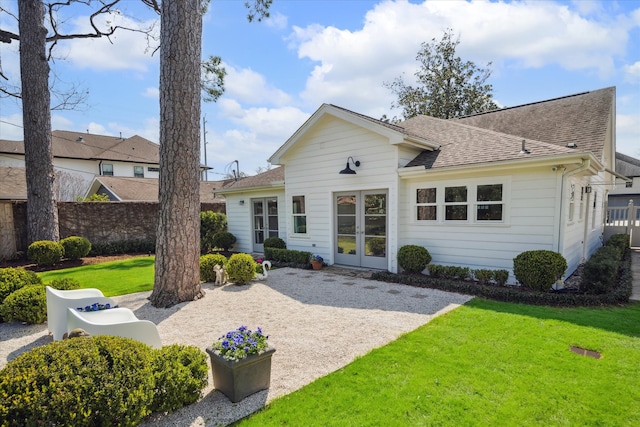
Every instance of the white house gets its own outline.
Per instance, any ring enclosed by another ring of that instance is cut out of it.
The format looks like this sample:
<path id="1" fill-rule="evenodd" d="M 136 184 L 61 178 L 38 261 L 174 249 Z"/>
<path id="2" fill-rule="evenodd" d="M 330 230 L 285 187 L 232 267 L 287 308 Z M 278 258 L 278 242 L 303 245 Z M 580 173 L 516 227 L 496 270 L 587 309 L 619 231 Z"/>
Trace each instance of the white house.
<path id="1" fill-rule="evenodd" d="M 57 130 L 52 132 L 52 145 L 53 163 L 58 183 L 58 201 L 73 200 L 78 196 L 84 195 L 95 176 L 135 177 L 140 178 L 158 178 L 159 172 L 159 145 L 136 135 L 128 138 L 98 135 L 79 132 L 61 131 Z M 24 168 L 25 164 L 24 155 L 24 141 L 0 140 L 0 167 L 7 171 L 12 170 L 12 174 L 17 174 L 16 168 Z"/>
<path id="2" fill-rule="evenodd" d="M 327 263 L 398 271 L 397 252 L 403 245 L 416 244 L 427 248 L 436 264 L 512 270 L 514 257 L 523 251 L 541 249 L 557 251 L 567 259 L 569 275 L 602 244 L 604 206 L 615 173 L 615 88 L 612 87 L 451 120 L 420 116 L 396 124 L 388 123 L 332 105 L 323 104 L 268 160 L 281 167 L 256 176 L 239 180 L 217 191 L 227 199 L 228 230 L 237 237 L 236 249 L 249 252 L 263 250 L 262 243 L 266 237 L 277 235 L 286 241 L 287 248 L 314 252 L 322 255 Z"/>

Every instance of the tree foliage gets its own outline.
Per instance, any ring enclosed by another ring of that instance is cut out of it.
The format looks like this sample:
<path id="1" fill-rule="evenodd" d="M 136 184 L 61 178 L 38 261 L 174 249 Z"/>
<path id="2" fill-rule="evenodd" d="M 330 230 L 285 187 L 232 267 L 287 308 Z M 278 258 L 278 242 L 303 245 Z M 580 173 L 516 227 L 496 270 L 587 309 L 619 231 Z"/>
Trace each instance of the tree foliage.
<path id="1" fill-rule="evenodd" d="M 456 53 L 456 49 L 460 42 L 459 38 L 455 39 L 452 29 L 447 29 L 439 42 L 435 38 L 429 43 L 423 42 L 416 58 L 421 67 L 414 74 L 417 81 L 415 86 L 406 83 L 402 77 L 398 77 L 392 82 L 385 82 L 385 86 L 397 95 L 398 99 L 392 104 L 392 108 L 401 108 L 403 118 L 407 119 L 419 115 L 426 115 L 446 119 L 492 110 L 498 108 L 492 97 L 492 85 L 486 83 L 491 73 L 490 67 L 491 63 L 487 63 L 487 68 L 482 68 L 470 61 L 463 61 Z"/>

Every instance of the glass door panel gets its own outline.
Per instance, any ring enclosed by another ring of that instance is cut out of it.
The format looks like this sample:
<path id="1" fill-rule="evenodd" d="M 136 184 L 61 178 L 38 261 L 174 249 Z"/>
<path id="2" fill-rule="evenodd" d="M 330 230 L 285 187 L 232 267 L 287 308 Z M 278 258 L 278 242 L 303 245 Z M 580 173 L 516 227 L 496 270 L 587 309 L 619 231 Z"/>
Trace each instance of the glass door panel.
<path id="1" fill-rule="evenodd" d="M 268 199 L 252 199 L 253 233 L 253 250 L 257 252 L 264 252 L 263 242 L 267 237 L 278 237 L 278 219 L 277 198 L 270 198 Z"/>

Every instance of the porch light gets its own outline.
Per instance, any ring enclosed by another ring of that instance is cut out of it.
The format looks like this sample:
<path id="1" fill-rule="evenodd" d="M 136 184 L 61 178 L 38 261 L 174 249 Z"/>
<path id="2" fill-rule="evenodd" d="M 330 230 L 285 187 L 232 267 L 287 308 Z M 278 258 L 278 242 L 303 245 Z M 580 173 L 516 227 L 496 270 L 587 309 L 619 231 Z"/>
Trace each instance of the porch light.
<path id="1" fill-rule="evenodd" d="M 356 174 L 356 171 L 355 171 L 351 169 L 349 163 L 349 159 L 353 163 L 355 167 L 359 167 L 361 163 L 359 162 L 361 161 L 354 161 L 354 159 L 350 156 L 349 156 L 346 164 L 346 168 L 340 171 L 339 174 Z"/>

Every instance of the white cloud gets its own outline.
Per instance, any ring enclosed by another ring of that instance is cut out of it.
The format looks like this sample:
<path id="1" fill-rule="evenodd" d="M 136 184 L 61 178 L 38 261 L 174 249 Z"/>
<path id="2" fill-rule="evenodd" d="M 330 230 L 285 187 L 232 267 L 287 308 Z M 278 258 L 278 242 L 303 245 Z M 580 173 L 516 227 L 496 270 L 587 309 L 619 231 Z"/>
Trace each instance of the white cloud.
<path id="1" fill-rule="evenodd" d="M 271 14 L 269 18 L 263 21 L 267 26 L 275 29 L 280 30 L 287 28 L 288 22 L 288 17 L 278 12 Z"/>
<path id="2" fill-rule="evenodd" d="M 155 99 L 159 99 L 159 88 L 157 87 L 147 87 L 145 91 L 142 94 L 143 97 Z"/>
<path id="3" fill-rule="evenodd" d="M 24 136 L 22 124 L 22 114 L 16 114 L 7 115 L 0 116 L 0 139 L 18 141 L 23 140 Z"/>
<path id="4" fill-rule="evenodd" d="M 616 151 L 636 158 L 640 158 L 640 112 L 636 114 L 624 114 L 618 113 L 616 116 Z"/>
<path id="5" fill-rule="evenodd" d="M 152 64 L 157 64 L 158 55 L 151 55 L 158 42 L 151 41 L 142 33 L 118 29 L 115 34 L 108 38 L 104 37 L 93 39 L 81 38 L 59 43 L 57 54 L 69 60 L 74 66 L 82 69 L 105 70 L 134 70 L 144 72 L 148 70 Z M 109 17 L 104 16 L 97 19 L 101 28 L 116 25 L 129 28 L 144 28 L 152 26 L 155 22 L 153 33 L 156 37 L 159 33 L 159 21 L 138 21 L 123 15 L 114 14 Z M 83 16 L 72 19 L 72 31 L 81 33 L 92 32 L 88 17 Z"/>
<path id="6" fill-rule="evenodd" d="M 614 73 L 614 60 L 625 53 L 629 28 L 635 25 L 628 19 L 598 21 L 562 4 L 551 2 L 516 2 L 512 3 L 479 1 L 463 2 L 428 1 L 420 4 L 384 1 L 368 12 L 362 29 L 355 31 L 312 25 L 303 28 L 294 26 L 288 41 L 298 50 L 299 58 L 308 58 L 317 64 L 308 78 L 302 97 L 310 105 L 317 106 L 324 102 L 332 102 L 377 117 L 378 111 L 370 106 L 379 106 L 388 99 L 388 107 L 395 97 L 381 84 L 402 75 L 410 82 L 417 67 L 415 57 L 422 43 L 440 39 L 447 28 L 451 28 L 461 39 L 457 54 L 483 67 L 491 60 L 498 67 L 536 68 L 549 65 L 557 65 L 568 70 L 591 70 L 603 77 Z M 597 7 L 588 7 L 588 13 L 596 12 Z"/>
<path id="7" fill-rule="evenodd" d="M 225 78 L 225 97 L 236 99 L 246 103 L 255 104 L 265 103 L 271 105 L 285 105 L 291 103 L 291 97 L 283 91 L 276 88 L 268 83 L 262 75 L 248 68 L 242 69 L 238 69 L 227 64 L 223 64 L 227 71 L 227 75 Z"/>
<path id="8" fill-rule="evenodd" d="M 638 61 L 633 64 L 624 66 L 624 71 L 626 75 L 626 80 L 630 82 L 640 82 L 640 61 Z"/>

